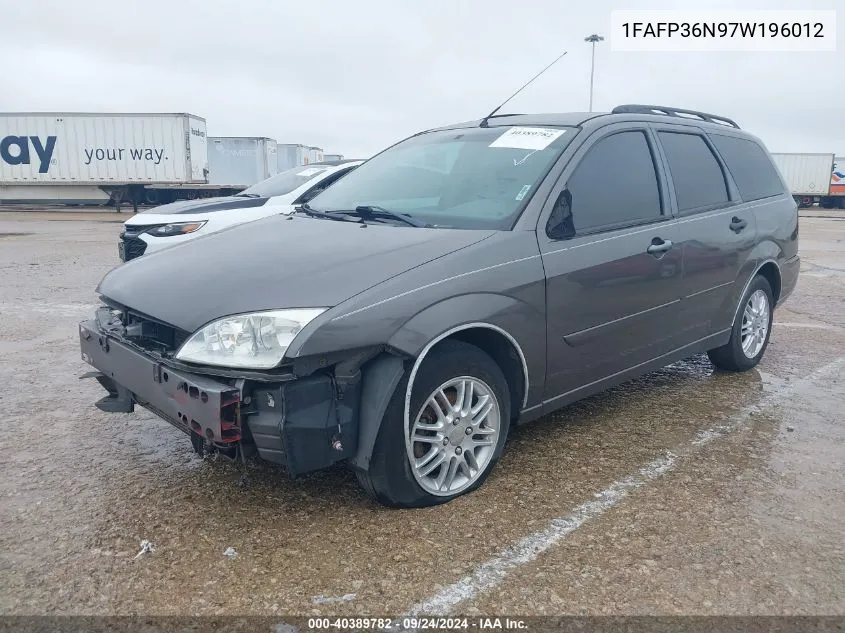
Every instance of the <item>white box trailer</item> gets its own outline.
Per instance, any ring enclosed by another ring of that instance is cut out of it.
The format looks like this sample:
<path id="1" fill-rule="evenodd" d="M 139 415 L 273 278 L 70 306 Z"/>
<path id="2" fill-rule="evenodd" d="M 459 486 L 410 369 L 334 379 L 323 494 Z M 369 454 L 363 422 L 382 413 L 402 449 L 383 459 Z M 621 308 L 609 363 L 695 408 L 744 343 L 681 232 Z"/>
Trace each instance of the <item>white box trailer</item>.
<path id="1" fill-rule="evenodd" d="M 341 154 L 324 154 L 323 160 L 326 161 L 340 161 L 344 160 L 344 156 Z"/>
<path id="2" fill-rule="evenodd" d="M 202 117 L 185 113 L 143 114 L 104 113 L 0 113 L 0 201 L 46 202 L 79 201 L 96 192 L 101 199 L 111 200 L 118 207 L 123 200 L 134 204 L 165 202 L 178 198 L 211 195 L 219 192 L 208 184 L 208 160 L 206 122 Z"/>
<path id="3" fill-rule="evenodd" d="M 831 176 L 833 172 L 834 158 L 833 153 L 773 153 L 772 157 L 778 169 L 783 176 L 791 192 L 801 206 L 809 206 L 816 202 L 824 203 L 830 195 Z"/>
<path id="4" fill-rule="evenodd" d="M 324 158 L 324 153 L 322 148 L 317 147 L 313 146 L 308 146 L 308 163 L 319 163 L 323 162 Z"/>
<path id="5" fill-rule="evenodd" d="M 277 159 L 278 173 L 292 168 L 303 165 L 308 164 L 309 160 L 308 152 L 310 147 L 300 144 L 277 144 Z"/>
<path id="6" fill-rule="evenodd" d="M 277 152 L 277 142 L 273 139 L 262 137 L 209 137 L 208 155 L 209 159 L 209 182 L 215 184 L 249 186 L 266 179 L 278 173 Z"/>

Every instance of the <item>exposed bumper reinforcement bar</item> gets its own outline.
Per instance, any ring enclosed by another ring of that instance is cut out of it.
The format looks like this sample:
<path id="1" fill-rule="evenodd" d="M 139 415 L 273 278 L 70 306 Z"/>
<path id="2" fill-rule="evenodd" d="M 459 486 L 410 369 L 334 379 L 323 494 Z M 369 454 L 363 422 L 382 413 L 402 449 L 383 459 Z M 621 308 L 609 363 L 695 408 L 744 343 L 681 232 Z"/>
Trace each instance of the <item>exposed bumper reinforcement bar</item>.
<path id="1" fill-rule="evenodd" d="M 242 434 L 240 408 L 241 392 L 228 384 L 202 376 L 164 366 L 153 358 L 111 336 L 100 331 L 95 320 L 80 323 L 80 344 L 83 360 L 99 370 L 100 374 L 94 375 L 110 394 L 97 403 L 97 407 L 107 412 L 131 412 L 135 402 L 147 408 L 189 435 L 198 435 L 215 444 L 230 444 L 240 441 Z"/>

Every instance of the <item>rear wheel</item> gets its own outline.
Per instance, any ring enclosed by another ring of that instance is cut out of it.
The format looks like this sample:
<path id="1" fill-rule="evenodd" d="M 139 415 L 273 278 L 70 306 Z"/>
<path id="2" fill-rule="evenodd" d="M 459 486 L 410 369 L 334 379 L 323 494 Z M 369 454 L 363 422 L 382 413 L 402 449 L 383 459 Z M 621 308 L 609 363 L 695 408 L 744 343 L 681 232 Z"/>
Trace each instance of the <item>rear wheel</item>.
<path id="1" fill-rule="evenodd" d="M 745 371 L 757 365 L 762 357 L 768 344 L 773 320 L 773 297 L 769 282 L 762 275 L 757 275 L 751 282 L 743 295 L 731 333 L 730 339 L 726 345 L 707 352 L 712 363 L 720 369 L 731 371 Z"/>
<path id="2" fill-rule="evenodd" d="M 435 347 L 423 362 L 414 380 L 409 407 L 409 425 L 405 425 L 404 405 L 407 381 L 402 381 L 393 396 L 381 425 L 368 472 L 358 472 L 359 480 L 367 492 L 382 504 L 395 507 L 423 507 L 444 503 L 478 488 L 488 477 L 500 455 L 508 433 L 510 417 L 509 389 L 502 371 L 493 359 L 479 348 L 460 341 L 445 341 Z"/>

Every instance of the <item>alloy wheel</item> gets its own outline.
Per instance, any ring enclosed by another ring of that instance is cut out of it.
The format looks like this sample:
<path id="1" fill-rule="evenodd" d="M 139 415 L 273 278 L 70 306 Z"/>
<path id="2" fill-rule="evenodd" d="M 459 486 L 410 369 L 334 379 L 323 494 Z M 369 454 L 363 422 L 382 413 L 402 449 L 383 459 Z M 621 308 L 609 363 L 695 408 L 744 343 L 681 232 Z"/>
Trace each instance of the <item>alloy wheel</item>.
<path id="1" fill-rule="evenodd" d="M 749 298 L 744 309 L 741 330 L 741 343 L 743 352 L 747 358 L 752 359 L 758 355 L 764 346 L 768 332 L 770 317 L 770 308 L 767 294 L 763 290 L 757 289 Z"/>
<path id="2" fill-rule="evenodd" d="M 411 427 L 408 448 L 408 454 L 415 479 L 426 492 L 437 496 L 455 495 L 469 487 L 484 473 L 492 458 L 499 440 L 501 425 L 501 409 L 494 392 L 485 382 L 475 377 L 461 376 L 445 382 L 432 392 L 424 402 Z"/>

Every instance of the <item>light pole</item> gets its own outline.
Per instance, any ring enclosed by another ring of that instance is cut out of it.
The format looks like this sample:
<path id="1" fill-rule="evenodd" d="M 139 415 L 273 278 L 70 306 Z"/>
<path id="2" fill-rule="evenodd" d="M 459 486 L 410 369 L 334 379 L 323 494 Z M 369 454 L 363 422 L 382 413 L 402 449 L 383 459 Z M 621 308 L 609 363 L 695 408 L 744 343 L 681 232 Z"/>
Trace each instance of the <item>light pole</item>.
<path id="1" fill-rule="evenodd" d="M 585 38 L 585 42 L 589 42 L 592 46 L 591 57 L 590 89 L 589 111 L 593 112 L 593 84 L 594 74 L 595 52 L 595 44 L 604 40 L 604 37 L 594 33 Z"/>

